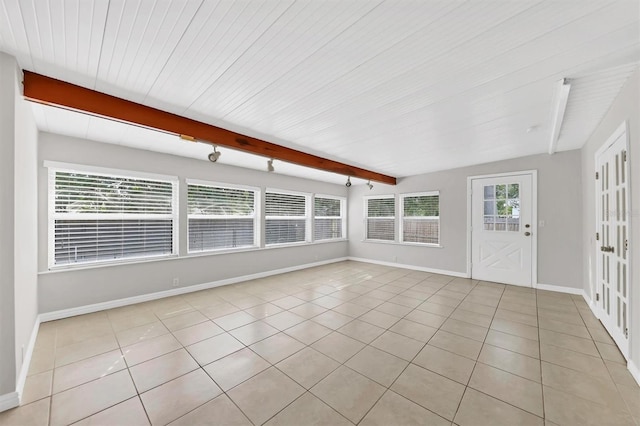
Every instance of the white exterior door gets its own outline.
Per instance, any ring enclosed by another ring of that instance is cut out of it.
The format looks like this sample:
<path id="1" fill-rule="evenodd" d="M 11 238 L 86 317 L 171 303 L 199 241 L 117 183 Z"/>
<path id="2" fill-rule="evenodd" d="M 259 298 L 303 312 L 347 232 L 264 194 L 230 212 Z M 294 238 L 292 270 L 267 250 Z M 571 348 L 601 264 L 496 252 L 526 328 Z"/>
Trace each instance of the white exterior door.
<path id="1" fill-rule="evenodd" d="M 626 358 L 629 350 L 628 330 L 630 314 L 628 310 L 629 292 L 629 273 L 630 266 L 628 249 L 629 227 L 629 197 L 628 182 L 629 172 L 626 157 L 626 125 L 615 133 L 602 150 L 596 154 L 596 202 L 597 206 L 596 219 L 596 268 L 596 300 L 598 316 Z"/>
<path id="2" fill-rule="evenodd" d="M 533 241 L 535 234 L 533 219 L 533 173 L 524 173 L 494 177 L 471 178 L 471 227 L 471 274 L 474 279 L 531 287 L 533 274 Z"/>

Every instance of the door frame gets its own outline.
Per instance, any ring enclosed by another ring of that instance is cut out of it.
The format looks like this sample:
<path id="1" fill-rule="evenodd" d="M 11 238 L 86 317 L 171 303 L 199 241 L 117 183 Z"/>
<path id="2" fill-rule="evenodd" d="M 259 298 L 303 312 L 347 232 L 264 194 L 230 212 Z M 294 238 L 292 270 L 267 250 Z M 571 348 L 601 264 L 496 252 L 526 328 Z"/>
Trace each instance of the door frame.
<path id="1" fill-rule="evenodd" d="M 624 144 L 628 159 L 627 170 L 628 174 L 627 179 L 627 201 L 629 209 L 627 213 L 628 222 L 627 225 L 627 232 L 629 243 L 627 257 L 632 260 L 633 249 L 632 232 L 632 221 L 630 215 L 633 210 L 633 188 L 632 188 L 629 151 L 630 145 L 628 120 L 624 120 L 612 133 L 600 147 L 596 151 L 593 158 L 593 169 L 594 173 L 598 171 L 597 165 L 598 157 L 608 150 L 623 133 L 624 135 Z M 596 300 L 596 295 L 598 291 L 598 282 L 599 262 L 598 257 L 599 241 L 595 239 L 595 234 L 591 234 L 591 249 L 594 256 L 595 266 L 594 264 L 595 271 L 594 280 L 590 280 L 589 286 L 590 294 L 590 304 L 592 312 L 604 326 L 602 319 L 604 312 L 599 306 Z M 633 341 L 631 314 L 632 296 L 634 295 L 633 282 L 634 273 L 633 262 L 628 262 L 628 285 L 627 289 L 628 309 L 627 313 L 629 334 L 627 347 L 622 349 L 614 339 L 614 342 L 627 361 L 629 360 L 629 356 Z M 598 181 L 594 179 L 594 224 L 595 228 L 593 232 L 599 232 L 598 225 L 598 215 L 601 204 L 598 189 Z M 606 331 L 611 334 L 609 330 Z"/>
<path id="2" fill-rule="evenodd" d="M 474 179 L 497 178 L 512 176 L 530 175 L 532 180 L 531 197 L 532 195 L 532 210 L 531 214 L 532 232 L 531 269 L 531 288 L 537 288 L 537 235 L 538 231 L 537 208 L 537 169 L 481 175 L 468 176 L 467 179 L 467 263 L 466 275 L 468 279 L 472 277 L 472 184 Z"/>

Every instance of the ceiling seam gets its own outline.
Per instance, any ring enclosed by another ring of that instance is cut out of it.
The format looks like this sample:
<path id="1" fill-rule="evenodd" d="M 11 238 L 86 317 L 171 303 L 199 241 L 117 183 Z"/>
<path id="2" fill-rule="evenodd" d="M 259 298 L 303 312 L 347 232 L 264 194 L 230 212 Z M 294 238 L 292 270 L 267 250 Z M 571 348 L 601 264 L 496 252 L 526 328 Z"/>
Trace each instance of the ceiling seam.
<path id="1" fill-rule="evenodd" d="M 554 29 L 530 39 L 499 54 L 488 59 L 483 60 L 475 65 L 479 65 L 491 62 L 491 60 L 505 55 L 528 43 L 532 42 L 565 25 L 564 24 L 553 28 Z M 533 6 L 504 19 L 495 25 L 474 36 L 473 38 L 480 36 L 494 30 L 498 26 L 524 13 L 533 7 Z M 325 113 L 341 105 L 345 105 L 347 101 L 332 105 L 332 107 L 319 112 L 315 115 L 304 120 L 280 129 L 282 131 L 289 129 L 316 117 L 321 114 Z M 357 95 L 359 96 L 363 96 L 368 93 L 374 92 L 381 87 L 389 83 L 389 79 Z M 415 91 L 409 95 L 403 96 L 386 103 L 377 106 L 376 108 L 387 106 L 407 98 L 410 96 L 415 96 Z M 424 62 L 400 74 L 400 76 L 414 72 L 425 65 L 428 62 Z M 469 38 L 467 38 L 451 48 L 452 49 L 458 48 L 468 42 Z M 324 89 L 339 79 L 337 79 L 309 94 L 308 96 Z M 437 84 L 436 83 L 423 87 L 417 90 L 426 90 Z M 364 63 L 353 69 L 339 78 L 342 78 L 363 65 Z M 588 13 L 570 22 L 570 23 L 596 12 L 595 10 L 594 12 Z M 369 115 L 370 111 L 361 113 L 358 117 Z M 330 129 L 335 127 L 339 124 L 337 123 L 322 130 Z M 440 58 L 448 52 L 445 52 L 435 57 Z M 375 57 L 373 57 L 366 61 L 367 62 Z M 394 78 L 398 78 L 398 76 L 394 76 Z M 601 8 L 596 10 L 601 10 Z"/>
<path id="2" fill-rule="evenodd" d="M 123 58 L 124 59 L 129 46 L 130 46 L 132 37 L 131 36 L 136 27 L 136 21 L 139 15 L 140 9 L 142 5 L 143 0 L 139 0 L 137 5 L 131 26 L 131 28 L 128 32 L 126 39 L 126 43 L 123 49 L 121 49 Z M 125 61 L 121 60 L 115 75 L 115 81 L 118 81 L 123 66 Z M 110 77 L 111 65 L 113 61 L 109 64 L 109 68 L 104 82 L 109 85 L 108 81 Z M 121 27 L 119 24 L 118 32 L 115 34 L 119 35 L 119 31 Z M 147 26 L 150 19 L 150 15 L 147 21 Z M 124 6 L 123 8 L 122 14 L 124 14 Z M 119 37 L 116 36 L 116 42 Z M 114 41 L 114 47 L 116 44 Z"/>
<path id="3" fill-rule="evenodd" d="M 482 87 L 488 84 L 522 71 L 534 65 L 548 60 L 555 57 L 563 55 L 568 50 L 563 51 L 551 56 L 545 58 L 532 64 L 516 69 L 506 74 L 503 74 L 479 85 L 474 86 L 462 91 L 422 106 L 420 108 L 412 110 L 412 113 L 426 109 L 443 102 L 447 102 L 452 98 L 459 97 L 464 94 Z M 614 33 L 634 24 L 632 23 L 624 27 L 618 28 L 581 44 L 578 46 L 582 46 Z M 405 99 L 409 96 L 415 96 L 415 91 L 414 93 L 378 106 L 378 109 L 392 104 L 401 100 Z M 350 121 L 359 118 L 370 115 L 371 111 L 366 111 L 354 117 L 350 117 Z M 528 84 L 536 83 L 558 73 L 554 72 L 553 74 L 545 76 L 536 80 L 529 81 Z M 322 132 L 327 131 L 340 125 L 342 123 L 336 123 L 323 129 Z M 507 91 L 501 91 L 500 96 L 511 92 L 523 86 L 519 86 Z M 389 117 L 387 121 L 396 119 L 397 117 Z M 434 85 L 431 85 L 419 90 L 425 90 Z M 576 46 L 572 46 L 569 50 L 574 50 Z M 575 68 L 583 63 L 572 66 Z M 562 72 L 567 73 L 566 70 Z"/>
<path id="4" fill-rule="evenodd" d="M 320 46 L 315 50 L 308 55 L 297 64 L 285 73 L 257 92 L 249 98 L 233 109 L 215 121 L 221 121 L 230 114 L 253 98 L 269 88 L 282 79 L 290 72 L 297 68 L 304 63 L 311 57 L 321 50 L 325 48 L 328 44 L 335 40 L 340 36 L 366 17 L 383 4 L 386 0 L 382 0 L 375 6 L 362 16 L 338 33 L 333 37 L 325 43 Z"/>
<path id="5" fill-rule="evenodd" d="M 270 30 L 281 17 L 295 4 L 295 0 L 286 8 L 280 13 L 266 29 L 261 32 L 259 36 L 255 38 L 253 42 L 248 46 L 244 50 L 217 78 L 217 79 L 212 82 L 207 87 L 199 96 L 194 99 L 184 111 L 187 111 L 223 76 L 227 73 L 234 64 L 250 49 L 266 32 Z"/>
<path id="6" fill-rule="evenodd" d="M 146 102 L 149 94 L 157 82 L 161 74 L 162 74 L 168 63 L 173 56 L 177 48 L 182 41 L 185 35 L 191 26 L 195 18 L 199 12 L 205 0 L 201 0 L 200 3 L 194 13 L 189 22 L 185 27 L 184 30 L 177 41 L 161 67 L 152 83 L 149 86 L 149 88 L 144 95 L 143 102 Z M 185 5 L 186 8 L 186 2 Z"/>
<path id="7" fill-rule="evenodd" d="M 100 49 L 98 59 L 98 63 L 95 72 L 96 72 L 92 89 L 96 89 L 99 74 L 102 61 L 103 52 L 106 33 L 107 24 L 108 22 L 111 9 L 111 0 L 108 0 L 107 5 L 107 10 L 105 14 L 104 24 L 102 34 Z"/>

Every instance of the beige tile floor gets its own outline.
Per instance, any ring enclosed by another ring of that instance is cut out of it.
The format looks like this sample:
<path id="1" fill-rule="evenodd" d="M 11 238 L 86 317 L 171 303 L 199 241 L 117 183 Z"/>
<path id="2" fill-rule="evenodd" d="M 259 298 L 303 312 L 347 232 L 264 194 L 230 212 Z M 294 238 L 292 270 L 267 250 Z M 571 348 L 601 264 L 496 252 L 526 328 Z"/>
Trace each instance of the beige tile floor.
<path id="1" fill-rule="evenodd" d="M 623 358 L 581 297 L 354 262 L 341 263 L 41 324 L 21 407 L 0 414 L 0 425 L 185 425 L 208 424 L 233 425 L 407 425 L 412 424 L 455 425 L 640 425 L 640 389 L 626 369 Z"/>

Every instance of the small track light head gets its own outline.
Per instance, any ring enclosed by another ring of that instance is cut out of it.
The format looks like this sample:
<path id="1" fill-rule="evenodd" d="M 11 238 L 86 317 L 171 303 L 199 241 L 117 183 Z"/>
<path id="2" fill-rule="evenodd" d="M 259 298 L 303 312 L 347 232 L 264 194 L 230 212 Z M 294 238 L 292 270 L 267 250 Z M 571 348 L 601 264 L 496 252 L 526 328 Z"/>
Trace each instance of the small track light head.
<path id="1" fill-rule="evenodd" d="M 347 187 L 351 187 L 352 184 L 350 180 L 350 176 L 349 176 L 345 185 Z"/>
<path id="2" fill-rule="evenodd" d="M 274 172 L 273 159 L 269 159 L 267 162 L 267 171 L 270 172 Z"/>
<path id="3" fill-rule="evenodd" d="M 373 187 L 373 186 L 370 181 L 370 179 L 367 183 L 367 187 L 368 186 L 371 191 Z"/>
<path id="4" fill-rule="evenodd" d="M 210 161 L 215 163 L 216 162 L 217 162 L 221 155 L 221 154 L 222 153 L 217 151 L 215 145 L 214 147 L 214 151 L 208 155 L 209 162 Z"/>

